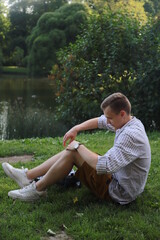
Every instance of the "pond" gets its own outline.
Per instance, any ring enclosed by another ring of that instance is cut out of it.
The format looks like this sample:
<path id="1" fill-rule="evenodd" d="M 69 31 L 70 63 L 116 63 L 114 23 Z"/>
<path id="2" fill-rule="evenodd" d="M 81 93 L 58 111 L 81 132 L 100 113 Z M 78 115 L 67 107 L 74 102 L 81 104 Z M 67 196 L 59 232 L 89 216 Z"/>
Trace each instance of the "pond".
<path id="1" fill-rule="evenodd" d="M 56 104 L 55 99 L 55 83 L 47 78 L 34 79 L 30 79 L 25 76 L 9 75 L 0 75 L 0 139 L 5 139 L 39 137 L 52 137 L 59 136 L 63 135 L 66 130 L 66 128 L 62 122 L 56 122 L 54 113 Z"/>

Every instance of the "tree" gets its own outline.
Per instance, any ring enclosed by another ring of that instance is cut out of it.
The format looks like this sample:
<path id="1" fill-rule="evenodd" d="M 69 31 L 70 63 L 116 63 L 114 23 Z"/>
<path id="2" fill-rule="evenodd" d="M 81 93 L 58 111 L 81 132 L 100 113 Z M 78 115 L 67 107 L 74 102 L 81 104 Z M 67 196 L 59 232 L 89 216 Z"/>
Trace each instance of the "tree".
<path id="1" fill-rule="evenodd" d="M 33 26 L 36 26 L 38 20 L 44 13 L 49 12 L 53 12 L 60 8 L 61 7 L 65 4 L 69 2 L 66 0 L 32 0 L 30 5 L 30 9 L 32 14 L 30 15 L 32 15 L 31 22 L 33 23 L 29 24 L 32 26 L 33 29 Z"/>
<path id="2" fill-rule="evenodd" d="M 24 51 L 23 49 L 19 47 L 15 47 L 14 51 L 13 52 L 12 61 L 13 59 L 13 64 L 17 66 L 22 66 L 23 65 Z"/>
<path id="3" fill-rule="evenodd" d="M 9 1 L 11 5 L 10 12 L 11 15 L 15 13 L 18 14 L 22 15 L 24 19 L 23 20 L 26 25 L 27 30 L 30 34 L 32 30 L 36 25 L 38 20 L 45 12 L 53 12 L 62 6 L 67 3 L 67 0 L 17 0 L 19 1 L 13 0 L 11 0 Z M 17 25 L 18 26 L 19 26 L 21 22 L 19 20 Z M 17 16 L 13 16 L 13 22 L 16 17 Z"/>
<path id="4" fill-rule="evenodd" d="M 2 1 L 0 3 L 0 43 L 1 47 L 3 47 L 5 40 L 6 34 L 8 30 L 9 26 L 9 22 L 7 18 L 7 9 Z"/>
<path id="5" fill-rule="evenodd" d="M 128 96 L 132 96 L 132 87 L 137 66 L 137 56 L 139 45 L 139 39 L 140 27 L 138 22 L 136 19 L 132 19 L 121 12 L 113 12 L 109 10 L 107 11 L 109 12 L 98 15 L 93 15 L 89 20 L 87 27 L 85 27 L 83 32 L 76 42 L 65 49 L 61 50 L 58 54 L 58 58 L 59 64 L 53 67 L 52 73 L 57 85 L 57 119 L 65 119 L 65 123 L 69 126 L 87 119 L 92 117 L 101 112 L 99 105 L 102 100 L 108 95 L 116 91 L 121 91 Z"/>
<path id="6" fill-rule="evenodd" d="M 70 42 L 75 41 L 77 34 L 79 34 L 81 30 L 81 24 L 85 22 L 87 17 L 86 10 L 85 6 L 81 4 L 67 4 L 54 12 L 50 12 L 43 14 L 41 18 L 38 20 L 37 25 L 33 30 L 31 34 L 28 39 L 28 47 L 29 51 L 28 62 L 29 73 L 32 75 L 41 75 L 48 74 L 53 66 L 57 61 L 56 54 L 57 50 L 65 46 Z"/>
<path id="7" fill-rule="evenodd" d="M 3 60 L 2 51 L 0 47 L 0 74 L 2 70 L 2 64 Z"/>
<path id="8" fill-rule="evenodd" d="M 50 11 L 54 11 L 65 3 L 66 3 L 66 0 L 17 0 L 10 0 L 9 3 L 10 1 L 9 15 L 11 24 L 10 31 L 8 35 L 9 40 L 10 38 L 10 43 L 8 46 L 8 52 L 7 54 L 11 57 L 7 59 L 11 59 L 6 63 L 11 64 L 13 64 L 14 60 L 13 58 L 12 60 L 13 53 L 16 47 L 23 49 L 24 53 L 24 59 L 27 54 L 27 50 L 26 39 L 31 33 L 32 29 L 35 27 L 38 20 L 41 15 L 46 12 Z"/>
<path id="9" fill-rule="evenodd" d="M 4 54 L 7 47 L 7 43 L 6 36 L 9 29 L 9 25 L 10 25 L 9 21 L 7 17 L 7 9 L 5 5 L 4 6 L 4 1 L 1 1 L 0 4 L 0 65 L 1 65 L 3 61 L 4 63 L 3 54 Z"/>
<path id="10" fill-rule="evenodd" d="M 160 12 L 160 1 L 158 0 L 145 0 L 144 7 L 145 11 L 149 13 L 153 16 L 158 16 Z"/>
<path id="11" fill-rule="evenodd" d="M 135 18 L 142 24 L 146 23 L 148 19 L 147 16 L 147 15 L 144 8 L 144 1 L 142 0 L 118 0 L 117 2 L 116 0 L 112 7 L 113 12 L 115 8 L 115 10 L 116 10 L 120 9 L 127 14 L 129 14 L 130 17 Z"/>
<path id="12" fill-rule="evenodd" d="M 70 2 L 74 3 L 77 2 L 85 4 L 88 6 L 89 6 L 90 9 L 95 10 L 99 12 L 99 11 L 101 12 L 104 8 L 105 7 L 109 6 L 108 5 L 108 3 L 113 2 L 113 0 L 106 0 L 108 1 L 104 0 L 78 0 L 80 1 L 76 0 L 71 0 Z"/>
<path id="13" fill-rule="evenodd" d="M 95 12 L 93 11 L 100 13 L 104 12 L 106 8 L 108 8 L 112 11 L 116 11 L 120 10 L 130 15 L 131 18 L 135 18 L 143 23 L 145 23 L 147 20 L 147 15 L 144 8 L 144 4 L 148 3 L 148 0 L 79 0 L 78 2 L 83 2 L 84 3 L 89 6 L 92 11 Z M 73 0 L 70 2 L 76 2 L 78 1 L 77 0 Z M 152 0 L 155 1 L 159 1 L 157 0 Z"/>

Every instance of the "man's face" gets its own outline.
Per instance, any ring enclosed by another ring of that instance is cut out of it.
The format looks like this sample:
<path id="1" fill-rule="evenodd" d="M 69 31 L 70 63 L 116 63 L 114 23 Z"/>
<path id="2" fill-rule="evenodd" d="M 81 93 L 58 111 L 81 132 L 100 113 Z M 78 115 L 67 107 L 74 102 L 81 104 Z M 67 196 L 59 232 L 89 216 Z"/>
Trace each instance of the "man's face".
<path id="1" fill-rule="evenodd" d="M 120 113 L 117 114 L 114 112 L 112 110 L 109 105 L 104 111 L 104 115 L 106 116 L 107 120 L 107 124 L 111 124 L 116 130 L 120 128 L 124 125 L 124 117 L 126 113 L 124 112 L 126 111 L 121 110 Z"/>

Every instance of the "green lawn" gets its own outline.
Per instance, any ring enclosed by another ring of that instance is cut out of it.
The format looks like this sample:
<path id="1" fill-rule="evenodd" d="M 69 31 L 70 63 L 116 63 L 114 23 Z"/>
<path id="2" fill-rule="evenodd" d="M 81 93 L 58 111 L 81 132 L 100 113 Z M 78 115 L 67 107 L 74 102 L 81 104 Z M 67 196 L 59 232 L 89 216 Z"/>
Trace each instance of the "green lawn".
<path id="1" fill-rule="evenodd" d="M 8 191 L 18 188 L 16 184 L 4 174 L 1 165 L 0 169 L 0 240 L 27 240 L 38 239 L 47 236 L 47 230 L 50 229 L 55 232 L 59 232 L 63 223 L 67 228 L 66 233 L 76 239 L 105 240 L 160 240 L 160 132 L 154 133 L 148 133 L 152 151 L 152 164 L 147 184 L 145 190 L 142 195 L 137 198 L 136 201 L 126 206 L 121 206 L 117 204 L 98 200 L 90 191 L 83 186 L 81 189 L 72 189 L 67 190 L 57 186 L 53 186 L 48 189 L 48 197 L 36 203 L 27 203 L 18 201 L 14 201 L 7 196 Z M 5 141 L 0 141 L 0 156 L 20 155 L 34 153 L 34 161 L 22 165 L 25 167 L 31 168 L 39 164 L 54 154 L 63 149 L 62 144 L 62 138 L 51 138 L 39 139 L 34 139 L 17 140 Z M 100 131 L 89 134 L 80 134 L 77 139 L 82 142 L 90 149 L 101 154 L 105 153 L 113 144 L 114 138 L 114 134 L 106 132 Z M 17 163 L 13 165 L 20 168 L 22 163 Z"/>

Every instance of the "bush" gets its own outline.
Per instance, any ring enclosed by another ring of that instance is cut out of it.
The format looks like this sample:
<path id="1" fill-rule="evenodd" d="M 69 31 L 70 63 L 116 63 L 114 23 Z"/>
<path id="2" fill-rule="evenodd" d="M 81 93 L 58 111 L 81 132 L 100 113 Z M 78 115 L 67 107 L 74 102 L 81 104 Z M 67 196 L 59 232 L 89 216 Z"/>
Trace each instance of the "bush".
<path id="1" fill-rule="evenodd" d="M 144 124 L 147 129 L 160 129 L 160 100 L 159 96 L 160 82 L 160 31 L 159 29 L 160 19 L 150 21 L 146 24 L 142 25 L 136 20 L 129 17 L 121 12 L 114 12 L 107 11 L 107 13 L 90 17 L 87 28 L 84 28 L 83 34 L 77 39 L 76 43 L 72 44 L 67 48 L 58 54 L 59 65 L 54 66 L 52 70 L 52 78 L 57 82 L 57 119 L 64 119 L 69 127 L 74 124 L 95 116 L 101 114 L 100 105 L 101 101 L 108 95 L 114 92 L 119 91 L 128 96 L 132 104 L 132 113 L 138 117 Z"/>
<path id="2" fill-rule="evenodd" d="M 135 113 L 143 122 L 147 129 L 160 129 L 160 99 L 159 95 L 160 83 L 160 32 L 159 27 L 160 23 L 160 19 L 156 19 L 158 20 L 153 22 L 143 27 L 138 55 L 141 57 L 139 57 L 138 66 L 136 80 L 133 89 L 135 96 L 133 99 L 133 108 Z"/>
<path id="3" fill-rule="evenodd" d="M 129 97 L 132 96 L 132 88 L 135 78 L 135 71 L 137 67 L 137 55 L 139 44 L 140 33 L 140 28 L 137 20 L 131 19 L 121 12 L 112 13 L 108 9 L 107 14 L 95 15 L 91 17 L 86 28 L 84 28 L 83 34 L 78 38 L 75 44 L 70 44 L 70 46 L 64 50 L 60 51 L 58 55 L 59 65 L 57 68 L 53 67 L 52 74 L 57 82 L 58 89 L 57 90 L 57 101 L 58 105 L 57 110 L 57 119 L 65 119 L 66 123 L 70 126 L 78 122 L 85 120 L 101 113 L 100 107 L 99 106 L 102 100 L 108 95 L 117 91 L 121 91 Z"/>

